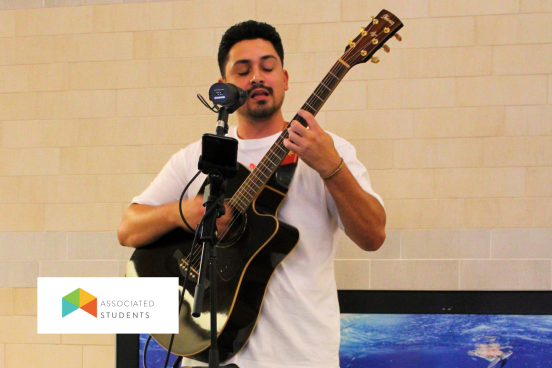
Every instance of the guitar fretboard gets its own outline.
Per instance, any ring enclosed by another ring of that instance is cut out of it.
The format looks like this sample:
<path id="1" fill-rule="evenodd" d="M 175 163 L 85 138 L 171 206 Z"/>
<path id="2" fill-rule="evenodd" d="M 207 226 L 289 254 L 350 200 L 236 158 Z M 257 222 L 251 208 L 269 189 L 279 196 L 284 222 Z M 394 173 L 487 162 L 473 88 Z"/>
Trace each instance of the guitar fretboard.
<path id="1" fill-rule="evenodd" d="M 241 213 L 245 213 L 247 209 L 290 151 L 283 144 L 284 139 L 289 137 L 288 129 L 290 125 L 288 125 L 254 170 L 251 173 L 236 192 L 229 202 L 230 205 Z M 315 116 L 320 110 L 349 70 L 350 69 L 338 60 L 302 107 L 302 109 L 308 111 Z M 298 120 L 302 125 L 307 126 L 306 122 L 303 118 L 296 114 L 292 120 Z"/>

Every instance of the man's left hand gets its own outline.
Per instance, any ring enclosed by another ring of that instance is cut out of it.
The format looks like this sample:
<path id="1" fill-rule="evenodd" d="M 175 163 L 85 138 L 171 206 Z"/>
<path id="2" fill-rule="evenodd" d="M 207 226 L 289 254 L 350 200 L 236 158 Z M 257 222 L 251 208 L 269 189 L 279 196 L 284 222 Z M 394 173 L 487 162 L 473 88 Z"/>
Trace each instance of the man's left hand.
<path id="1" fill-rule="evenodd" d="M 334 145 L 332 137 L 320 127 L 315 118 L 311 113 L 305 110 L 299 110 L 298 115 L 302 117 L 308 124 L 308 129 L 295 119 L 288 130 L 290 137 L 284 140 L 284 144 L 286 148 L 294 152 L 309 166 L 323 176 L 329 175 L 340 165 L 341 159 Z"/>

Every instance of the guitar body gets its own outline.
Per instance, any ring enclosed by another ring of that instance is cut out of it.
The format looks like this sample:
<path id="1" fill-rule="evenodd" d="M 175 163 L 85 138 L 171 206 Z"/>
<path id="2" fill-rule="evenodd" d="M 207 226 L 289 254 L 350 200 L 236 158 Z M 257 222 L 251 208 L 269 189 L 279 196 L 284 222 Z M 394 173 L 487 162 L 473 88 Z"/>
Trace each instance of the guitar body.
<path id="1" fill-rule="evenodd" d="M 246 212 L 245 228 L 239 239 L 233 244 L 217 249 L 217 320 L 218 345 L 221 362 L 237 353 L 247 342 L 256 324 L 270 279 L 274 271 L 295 246 L 299 238 L 298 229 L 277 220 L 276 214 L 285 196 L 286 189 L 282 187 L 274 174 Z M 180 277 L 180 287 L 181 293 L 185 272 L 182 261 L 189 255 L 194 236 L 178 228 L 149 245 L 136 249 L 127 265 L 126 277 Z M 183 304 L 179 318 L 179 334 L 175 335 L 172 352 L 176 354 L 208 363 L 208 349 L 210 345 L 210 290 L 206 289 L 200 318 L 193 318 L 191 314 L 196 283 L 194 278 L 189 278 L 186 287 Z M 238 175 L 227 183 L 226 197 L 231 197 L 251 172 L 240 164 Z M 169 345 L 171 334 L 153 334 L 154 339 L 167 349 Z M 207 272 L 207 281 L 213 277 Z"/>

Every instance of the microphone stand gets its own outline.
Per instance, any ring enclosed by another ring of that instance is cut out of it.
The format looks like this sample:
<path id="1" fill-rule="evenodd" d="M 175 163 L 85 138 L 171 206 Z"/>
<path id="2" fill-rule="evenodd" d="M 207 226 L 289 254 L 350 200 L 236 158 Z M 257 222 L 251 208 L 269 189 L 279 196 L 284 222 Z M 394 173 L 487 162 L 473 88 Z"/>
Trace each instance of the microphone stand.
<path id="1" fill-rule="evenodd" d="M 196 229 L 199 235 L 199 240 L 202 244 L 201 258 L 197 284 L 195 289 L 192 316 L 196 318 L 201 315 L 202 306 L 205 287 L 207 262 L 209 262 L 210 311 L 211 346 L 209 352 L 209 368 L 219 368 L 219 356 L 217 336 L 217 251 L 216 243 L 217 235 L 216 219 L 225 214 L 226 209 L 224 205 L 225 179 L 235 176 L 237 172 L 237 160 L 235 167 L 227 166 L 219 170 L 213 163 L 206 160 L 202 154 L 198 165 L 201 171 L 208 171 L 210 183 L 205 189 L 204 196 L 205 215 Z M 228 110 L 224 107 L 220 107 L 216 129 L 218 137 L 224 140 L 234 140 L 237 159 L 237 142 L 232 138 L 224 137 L 228 130 Z M 235 363 L 223 367 L 230 368 L 239 368 Z M 220 154 L 228 154 L 228 152 L 220 152 Z"/>

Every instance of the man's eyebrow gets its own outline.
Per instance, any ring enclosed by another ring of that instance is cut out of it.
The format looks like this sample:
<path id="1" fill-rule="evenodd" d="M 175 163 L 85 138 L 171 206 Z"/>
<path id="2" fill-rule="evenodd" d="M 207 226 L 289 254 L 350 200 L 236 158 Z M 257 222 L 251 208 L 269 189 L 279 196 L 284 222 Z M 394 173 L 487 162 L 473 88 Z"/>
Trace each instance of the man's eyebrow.
<path id="1" fill-rule="evenodd" d="M 237 61 L 232 65 L 235 66 L 239 64 L 247 64 L 251 62 L 251 60 L 249 59 L 242 59 Z M 263 61 L 272 58 L 276 60 L 278 59 L 273 55 L 264 55 L 266 56 L 262 56 L 261 59 Z"/>

